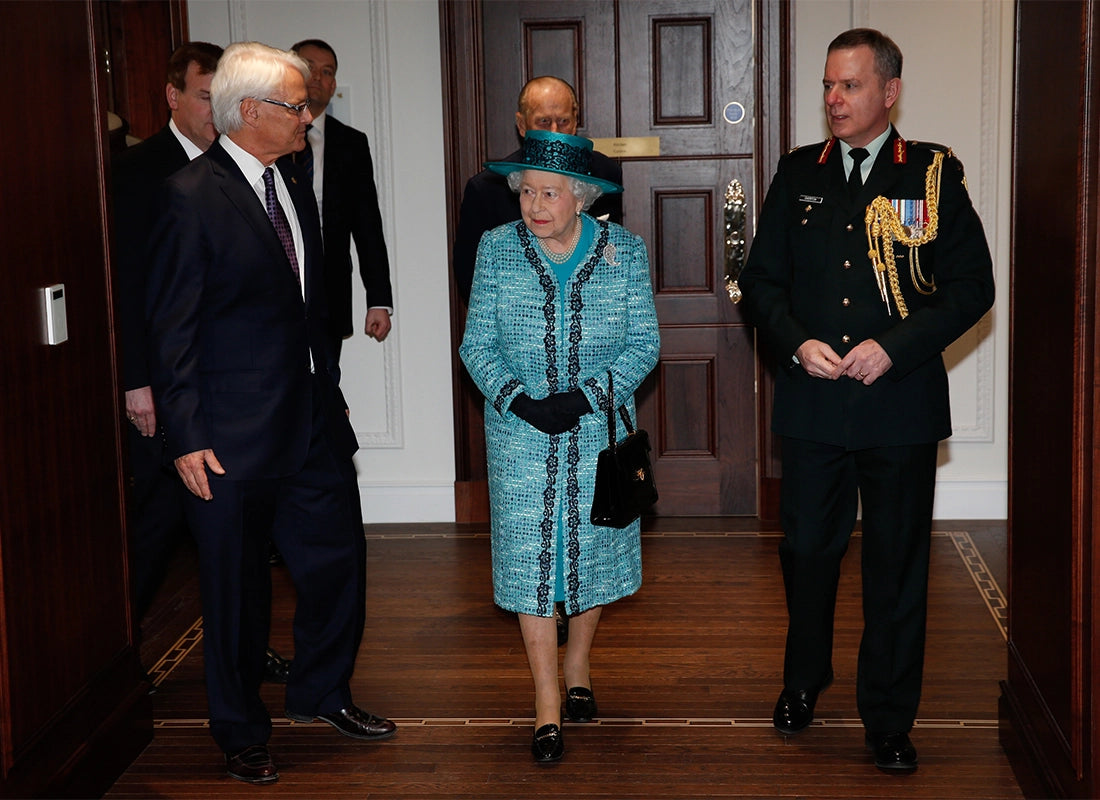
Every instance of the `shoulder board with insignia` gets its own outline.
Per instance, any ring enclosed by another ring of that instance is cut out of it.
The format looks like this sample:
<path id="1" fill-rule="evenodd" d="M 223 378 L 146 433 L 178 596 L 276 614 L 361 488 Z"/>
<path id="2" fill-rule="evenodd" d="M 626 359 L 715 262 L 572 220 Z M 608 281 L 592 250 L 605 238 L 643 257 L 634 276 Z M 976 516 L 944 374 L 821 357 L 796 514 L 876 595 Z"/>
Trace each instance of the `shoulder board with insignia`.
<path id="1" fill-rule="evenodd" d="M 828 150 L 831 146 L 833 139 L 829 139 L 824 142 L 818 142 L 811 144 L 801 145 L 797 145 L 791 148 L 787 152 L 788 155 L 796 153 L 807 152 L 814 150 L 823 146 Z"/>
<path id="2" fill-rule="evenodd" d="M 913 140 L 909 140 L 908 143 L 909 147 L 921 148 L 944 153 L 949 158 L 955 157 L 954 156 L 952 149 L 948 146 L 936 143 Z"/>

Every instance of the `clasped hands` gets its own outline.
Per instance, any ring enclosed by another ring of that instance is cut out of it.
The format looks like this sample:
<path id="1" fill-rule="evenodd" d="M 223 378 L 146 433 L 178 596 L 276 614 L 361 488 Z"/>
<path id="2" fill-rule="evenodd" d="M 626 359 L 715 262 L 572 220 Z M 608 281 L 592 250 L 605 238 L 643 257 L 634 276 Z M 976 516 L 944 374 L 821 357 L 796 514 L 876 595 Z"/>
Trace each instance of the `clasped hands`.
<path id="1" fill-rule="evenodd" d="M 827 343 L 814 339 L 809 339 L 799 346 L 796 355 L 803 368 L 810 376 L 833 380 L 846 376 L 869 386 L 892 367 L 892 360 L 883 348 L 873 339 L 864 340 L 841 359 Z"/>
<path id="2" fill-rule="evenodd" d="M 592 411 L 589 401 L 581 390 L 576 389 L 572 391 L 552 394 L 545 398 L 536 400 L 525 393 L 518 394 L 513 400 L 509 408 L 516 415 L 540 431 L 551 435 L 564 433 L 576 426 L 582 416 Z"/>

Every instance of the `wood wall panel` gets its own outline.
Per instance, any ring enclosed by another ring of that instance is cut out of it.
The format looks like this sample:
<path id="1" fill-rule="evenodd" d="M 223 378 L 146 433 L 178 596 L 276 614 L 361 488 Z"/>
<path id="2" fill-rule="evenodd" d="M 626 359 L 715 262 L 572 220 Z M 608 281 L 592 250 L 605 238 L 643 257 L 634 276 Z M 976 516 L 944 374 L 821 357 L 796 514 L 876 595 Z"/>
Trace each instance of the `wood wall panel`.
<path id="1" fill-rule="evenodd" d="M 107 82 L 98 3 L 69 1 L 49 3 L 0 2 L 0 44 L 26 78 L 21 94 L 30 118 L 52 121 L 21 140 L 20 158 L 8 159 L 0 199 L 0 237 L 4 242 L 5 313 L 0 316 L 0 371 L 4 376 L 0 405 L 0 459 L 5 466 L 0 488 L 0 796 L 93 796 L 104 790 L 152 737 L 151 706 L 143 686 L 130 613 L 125 516 L 121 416 L 109 253 L 108 175 Z M 43 328 L 41 288 L 64 283 L 68 339 L 58 345 L 47 345 Z"/>
<path id="2" fill-rule="evenodd" d="M 1096 391 L 1097 235 L 1100 109 L 1095 102 L 1095 86 L 1100 74 L 1100 7 L 1094 0 L 1055 2 L 1018 2 L 1012 253 L 1012 295 L 1010 314 L 1009 525 L 1009 614 L 1008 675 L 1002 697 L 1002 740 L 1014 759 L 1020 783 L 1034 796 L 1095 797 L 1100 791 L 1100 762 L 1094 725 L 1100 705 L 1100 664 L 1096 661 L 1098 603 L 1096 473 L 1098 395 Z M 1052 82 L 1044 65 L 1059 63 L 1059 79 Z M 1035 266 L 1042 265 L 1041 279 L 1036 280 Z"/>

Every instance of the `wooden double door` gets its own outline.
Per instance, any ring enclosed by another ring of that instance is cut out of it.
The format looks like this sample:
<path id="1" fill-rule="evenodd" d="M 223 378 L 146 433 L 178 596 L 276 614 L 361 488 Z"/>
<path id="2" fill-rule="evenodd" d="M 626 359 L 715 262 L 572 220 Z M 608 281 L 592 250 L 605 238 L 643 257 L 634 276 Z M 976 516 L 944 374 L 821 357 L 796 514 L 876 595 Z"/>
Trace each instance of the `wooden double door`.
<path id="1" fill-rule="evenodd" d="M 620 157 L 624 178 L 624 225 L 647 241 L 662 342 L 660 363 L 638 392 L 639 422 L 650 434 L 661 499 L 654 509 L 658 515 L 755 515 L 758 511 L 757 375 L 753 336 L 726 292 L 726 194 L 731 185 L 743 191 L 745 215 L 734 236 L 748 245 L 753 217 L 757 139 L 758 28 L 761 4 L 726 0 L 583 0 L 550 2 L 495 0 L 478 5 L 466 17 L 467 28 L 448 26 L 457 39 L 467 34 L 482 54 L 467 76 L 475 85 L 470 122 L 477 129 L 480 159 L 502 158 L 519 146 L 513 118 L 519 89 L 529 78 L 552 73 L 575 86 L 581 108 L 578 134 L 596 139 L 607 154 Z M 459 480 L 479 480 L 484 473 L 479 396 L 469 379 L 457 379 L 459 394 Z"/>

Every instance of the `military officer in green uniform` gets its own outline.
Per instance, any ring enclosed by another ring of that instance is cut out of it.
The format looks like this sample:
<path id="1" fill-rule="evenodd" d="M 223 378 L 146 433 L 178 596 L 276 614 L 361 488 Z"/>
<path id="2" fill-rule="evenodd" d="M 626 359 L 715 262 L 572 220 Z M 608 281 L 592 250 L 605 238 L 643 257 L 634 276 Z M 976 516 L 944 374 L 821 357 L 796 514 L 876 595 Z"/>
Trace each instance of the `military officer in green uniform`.
<path id="1" fill-rule="evenodd" d="M 739 281 L 747 316 L 757 328 L 769 354 L 776 359 L 773 429 L 782 439 L 781 514 L 784 532 L 780 553 L 789 616 L 782 689 L 772 720 L 778 732 L 791 736 L 811 724 L 817 697 L 833 680 L 832 647 L 834 609 L 841 562 L 862 503 L 862 575 L 864 628 L 858 658 L 857 699 L 868 745 L 879 768 L 902 773 L 917 769 L 917 753 L 909 737 L 920 698 L 926 619 L 928 565 L 938 442 L 951 434 L 948 383 L 941 352 L 976 323 L 994 302 L 992 263 L 982 226 L 968 195 L 961 163 L 943 146 L 903 140 L 889 120 L 901 88 L 902 53 L 892 39 L 873 29 L 852 29 L 829 44 L 823 82 L 825 107 L 832 138 L 821 144 L 800 148 L 781 158 L 761 213 L 750 255 Z"/>

